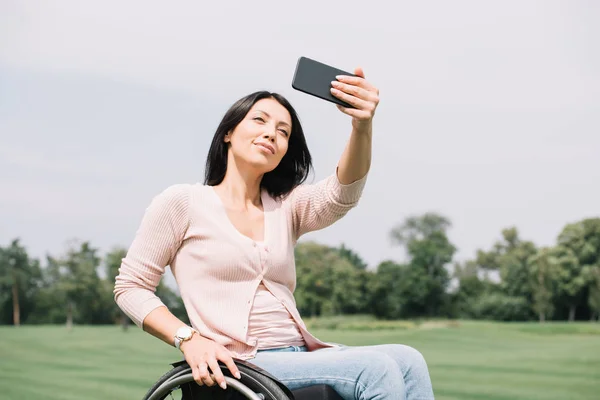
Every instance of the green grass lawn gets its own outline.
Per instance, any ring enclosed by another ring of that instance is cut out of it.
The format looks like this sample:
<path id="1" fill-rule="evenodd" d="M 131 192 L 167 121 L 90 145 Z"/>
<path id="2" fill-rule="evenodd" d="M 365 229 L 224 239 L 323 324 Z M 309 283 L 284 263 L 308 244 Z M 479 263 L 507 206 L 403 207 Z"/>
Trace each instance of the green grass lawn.
<path id="1" fill-rule="evenodd" d="M 391 343 L 401 343 L 413 346 L 420 350 L 428 361 L 437 399 L 541 400 L 600 399 L 600 324 L 508 324 L 473 322 L 412 324 L 404 322 L 374 325 L 378 330 L 367 331 L 368 324 L 322 324 L 312 322 L 312 331 L 322 339 L 352 345 Z M 76 327 L 69 333 L 63 326 L 26 327 L 0 327 L 0 399 L 42 399 L 50 400 L 87 399 L 140 399 L 159 376 L 170 368 L 169 363 L 181 359 L 180 353 L 135 327 L 124 333 L 117 327 Z"/>

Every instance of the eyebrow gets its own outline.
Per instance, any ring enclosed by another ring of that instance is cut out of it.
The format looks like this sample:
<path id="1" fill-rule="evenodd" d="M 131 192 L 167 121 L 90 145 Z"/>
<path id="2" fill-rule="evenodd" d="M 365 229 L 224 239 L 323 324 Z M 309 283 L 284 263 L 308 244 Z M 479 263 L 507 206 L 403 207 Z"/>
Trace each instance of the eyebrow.
<path id="1" fill-rule="evenodd" d="M 269 114 L 266 112 L 262 110 L 255 110 L 265 115 L 269 118 L 271 118 L 270 114 Z M 286 122 L 282 121 L 279 123 L 288 127 L 288 128 L 292 126 Z"/>

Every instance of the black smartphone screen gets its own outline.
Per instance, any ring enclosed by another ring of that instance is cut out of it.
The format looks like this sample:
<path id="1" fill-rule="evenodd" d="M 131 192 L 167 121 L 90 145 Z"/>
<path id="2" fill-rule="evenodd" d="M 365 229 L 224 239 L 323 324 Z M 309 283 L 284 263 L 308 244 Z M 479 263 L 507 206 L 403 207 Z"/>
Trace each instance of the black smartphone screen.
<path id="1" fill-rule="evenodd" d="M 330 91 L 331 87 L 331 82 L 336 80 L 336 75 L 342 75 L 355 76 L 355 75 L 311 59 L 306 57 L 299 57 L 292 83 L 293 88 L 300 91 L 345 107 L 353 108 L 355 107 L 333 96 Z"/>

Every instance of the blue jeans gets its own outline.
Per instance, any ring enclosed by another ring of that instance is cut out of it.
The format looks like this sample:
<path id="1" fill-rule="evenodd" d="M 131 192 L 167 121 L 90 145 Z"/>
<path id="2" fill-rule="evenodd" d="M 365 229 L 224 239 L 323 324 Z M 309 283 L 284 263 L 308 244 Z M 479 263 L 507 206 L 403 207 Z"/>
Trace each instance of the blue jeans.
<path id="1" fill-rule="evenodd" d="M 431 381 L 426 363 L 422 355 L 412 347 L 396 344 L 359 346 L 342 346 L 309 352 L 305 347 L 290 347 L 259 351 L 254 359 L 248 360 L 269 372 L 292 390 L 316 384 L 325 384 L 330 386 L 346 400 L 389 400 L 393 399 L 420 400 L 434 399 Z"/>

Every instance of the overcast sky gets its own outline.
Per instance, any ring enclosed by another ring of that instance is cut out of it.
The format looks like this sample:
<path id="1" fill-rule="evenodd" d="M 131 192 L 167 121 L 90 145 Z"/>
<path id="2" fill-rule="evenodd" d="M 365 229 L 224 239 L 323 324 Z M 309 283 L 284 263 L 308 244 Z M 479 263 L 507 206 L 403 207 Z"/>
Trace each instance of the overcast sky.
<path id="1" fill-rule="evenodd" d="M 226 109 L 237 99 L 259 88 L 277 91 L 288 97 L 300 114 L 315 163 L 314 181 L 333 172 L 350 132 L 350 119 L 330 104 L 293 90 L 290 85 L 297 57 L 307 56 L 346 70 L 362 65 L 369 80 L 381 90 L 381 101 L 374 123 L 374 157 L 369 179 L 360 205 L 333 227 L 305 236 L 330 245 L 348 244 L 373 266 L 385 259 L 402 259 L 402 251 L 389 243 L 389 230 L 408 216 L 431 211 L 440 212 L 451 220 L 450 240 L 458 247 L 457 260 L 472 257 L 478 248 L 490 248 L 504 227 L 517 226 L 523 237 L 541 245 L 552 245 L 565 223 L 600 215 L 600 7 L 599 1 L 438 1 L 252 2 L 146 1 L 4 1 L 0 2 L 0 246 L 17 236 L 36 257 L 61 253 L 68 238 L 88 240 L 104 252 L 116 245 L 128 247 L 151 198 L 171 184 L 202 181 L 206 154 L 215 129 Z"/>

